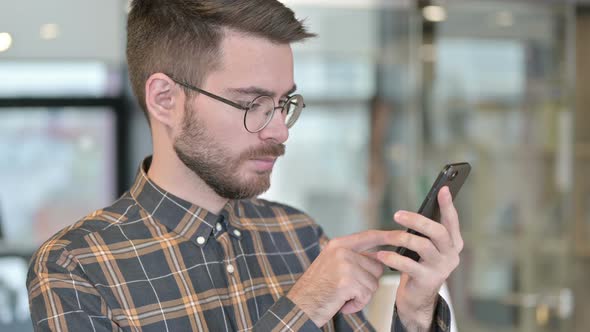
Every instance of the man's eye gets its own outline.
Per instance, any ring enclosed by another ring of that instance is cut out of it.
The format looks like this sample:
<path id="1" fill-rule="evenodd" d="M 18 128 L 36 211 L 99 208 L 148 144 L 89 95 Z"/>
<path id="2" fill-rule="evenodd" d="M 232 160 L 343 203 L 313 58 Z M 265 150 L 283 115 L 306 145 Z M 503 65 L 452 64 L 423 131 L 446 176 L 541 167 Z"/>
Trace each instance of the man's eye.
<path id="1" fill-rule="evenodd" d="M 257 103 L 253 103 L 250 105 L 250 109 L 255 111 L 260 109 L 261 108 L 261 104 Z"/>

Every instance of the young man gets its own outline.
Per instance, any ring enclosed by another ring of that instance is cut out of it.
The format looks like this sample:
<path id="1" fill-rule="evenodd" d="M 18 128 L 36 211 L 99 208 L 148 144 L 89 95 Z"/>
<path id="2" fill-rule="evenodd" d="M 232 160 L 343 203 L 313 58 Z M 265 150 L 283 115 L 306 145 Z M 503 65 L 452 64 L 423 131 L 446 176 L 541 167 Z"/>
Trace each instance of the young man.
<path id="1" fill-rule="evenodd" d="M 269 188 L 273 164 L 284 152 L 289 130 L 305 106 L 302 96 L 294 95 L 293 62 L 290 44 L 313 36 L 294 17 L 293 12 L 276 0 L 135 0 L 129 15 L 127 52 L 131 81 L 136 95 L 150 122 L 153 139 L 153 156 L 145 159 L 130 190 L 111 206 L 95 212 L 52 237 L 34 254 L 27 282 L 33 322 L 36 330 L 69 331 L 236 331 L 319 331 L 373 330 L 360 311 L 369 302 L 386 265 L 404 272 L 397 296 L 392 331 L 448 331 L 449 311 L 436 292 L 458 263 L 462 244 L 457 215 L 447 189 L 438 194 L 444 220 L 440 225 L 410 212 L 398 212 L 394 218 L 401 224 L 426 234 L 430 240 L 403 232 L 368 231 L 328 241 L 321 228 L 304 213 L 287 206 L 254 198 Z M 374 252 L 376 247 L 384 244 L 409 247 L 424 257 L 420 264 L 390 252 Z"/>

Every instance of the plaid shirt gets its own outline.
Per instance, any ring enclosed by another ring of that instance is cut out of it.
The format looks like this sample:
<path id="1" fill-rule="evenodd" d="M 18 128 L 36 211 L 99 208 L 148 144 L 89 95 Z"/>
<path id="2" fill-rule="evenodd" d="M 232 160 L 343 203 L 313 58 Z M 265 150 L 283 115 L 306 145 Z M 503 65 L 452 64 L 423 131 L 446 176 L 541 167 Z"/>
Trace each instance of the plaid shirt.
<path id="1" fill-rule="evenodd" d="M 148 158 L 140 170 L 132 188 L 110 207 L 97 211 L 58 233 L 40 247 L 32 259 L 27 281 L 32 319 L 37 331 L 261 331 L 320 331 L 307 315 L 289 300 L 285 295 L 319 253 L 328 240 L 320 228 L 305 214 L 290 207 L 258 199 L 228 202 L 220 214 L 216 215 L 166 192 L 148 179 L 146 172 L 150 162 Z M 374 330 L 361 313 L 349 315 L 337 314 L 321 331 L 370 331 Z M 442 299 L 438 304 L 434 331 L 449 331 L 449 310 Z M 405 330 L 394 313 L 392 331 Z"/>

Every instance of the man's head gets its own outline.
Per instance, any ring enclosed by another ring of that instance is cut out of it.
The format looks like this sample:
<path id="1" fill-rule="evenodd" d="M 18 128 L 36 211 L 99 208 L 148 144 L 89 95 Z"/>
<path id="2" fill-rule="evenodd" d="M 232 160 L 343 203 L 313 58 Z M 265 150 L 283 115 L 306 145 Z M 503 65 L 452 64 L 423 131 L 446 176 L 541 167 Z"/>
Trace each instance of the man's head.
<path id="1" fill-rule="evenodd" d="M 221 42 L 224 36 L 224 31 L 228 29 L 267 39 L 278 44 L 289 44 L 315 36 L 306 31 L 301 22 L 296 19 L 293 12 L 276 0 L 133 0 L 128 18 L 127 35 L 127 59 L 132 87 L 143 110 L 147 112 L 145 101 L 145 83 L 152 74 L 160 72 L 172 74 L 177 79 L 199 86 L 207 75 L 220 65 Z"/>
<path id="2" fill-rule="evenodd" d="M 244 111 L 228 105 L 176 83 L 183 82 L 245 106 L 260 94 L 270 95 L 277 106 L 282 104 L 294 86 L 292 54 L 290 44 L 312 36 L 294 16 L 292 11 L 276 0 L 134 0 L 128 20 L 127 57 L 132 87 L 151 124 L 154 141 L 154 158 L 158 150 L 172 150 L 182 163 L 222 197 L 233 199 L 256 196 L 269 188 L 270 172 L 276 158 L 284 153 L 284 143 L 288 136 L 283 114 L 277 111 L 267 127 L 258 132 L 248 132 L 244 127 Z"/>

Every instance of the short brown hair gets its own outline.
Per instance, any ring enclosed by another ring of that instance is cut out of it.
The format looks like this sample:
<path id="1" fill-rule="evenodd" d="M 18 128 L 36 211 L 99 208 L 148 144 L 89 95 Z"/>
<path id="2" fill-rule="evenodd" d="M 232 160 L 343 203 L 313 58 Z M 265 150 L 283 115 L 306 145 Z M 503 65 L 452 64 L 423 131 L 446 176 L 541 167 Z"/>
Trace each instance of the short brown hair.
<path id="1" fill-rule="evenodd" d="M 293 11 L 277 0 L 133 0 L 127 23 L 127 56 L 129 75 L 132 87 L 140 105 L 149 120 L 145 99 L 145 83 L 152 74 L 160 72 L 172 75 L 177 79 L 200 85 L 208 73 L 219 65 L 220 46 L 223 36 L 222 29 L 227 28 L 265 38 L 274 42 L 284 44 L 300 41 L 316 35 L 307 31 L 302 21 L 296 19 Z"/>

